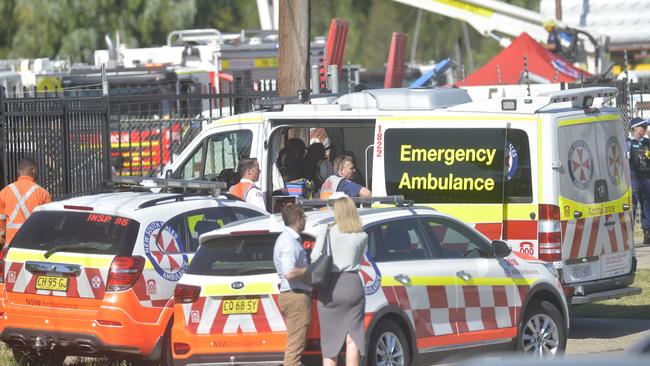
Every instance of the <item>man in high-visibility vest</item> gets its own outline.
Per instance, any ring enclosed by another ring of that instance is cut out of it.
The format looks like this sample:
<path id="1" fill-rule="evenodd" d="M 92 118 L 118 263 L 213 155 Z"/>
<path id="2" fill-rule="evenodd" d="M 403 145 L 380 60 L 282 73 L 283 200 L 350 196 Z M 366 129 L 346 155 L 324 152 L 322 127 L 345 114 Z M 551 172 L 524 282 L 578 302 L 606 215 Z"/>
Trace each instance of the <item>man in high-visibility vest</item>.
<path id="1" fill-rule="evenodd" d="M 320 199 L 324 200 L 328 199 L 335 192 L 342 192 L 351 197 L 358 197 L 369 198 L 372 196 L 372 192 L 367 188 L 351 180 L 355 170 L 354 162 L 352 156 L 338 155 L 334 161 L 334 166 L 335 174 L 327 178 L 321 187 L 320 194 Z"/>
<path id="2" fill-rule="evenodd" d="M 43 204 L 51 202 L 51 197 L 48 191 L 36 183 L 36 179 L 38 171 L 36 163 L 31 158 L 24 158 L 18 162 L 18 168 L 19 178 L 13 183 L 5 187 L 0 192 L 0 245 L 8 245 L 16 234 L 18 230 L 31 214 L 36 207 Z"/>
<path id="3" fill-rule="evenodd" d="M 259 180 L 260 172 L 259 164 L 256 158 L 245 158 L 239 161 L 238 172 L 242 176 L 241 181 L 230 188 L 229 193 L 234 195 L 247 202 L 266 210 L 266 206 L 264 200 L 262 190 L 254 183 Z"/>

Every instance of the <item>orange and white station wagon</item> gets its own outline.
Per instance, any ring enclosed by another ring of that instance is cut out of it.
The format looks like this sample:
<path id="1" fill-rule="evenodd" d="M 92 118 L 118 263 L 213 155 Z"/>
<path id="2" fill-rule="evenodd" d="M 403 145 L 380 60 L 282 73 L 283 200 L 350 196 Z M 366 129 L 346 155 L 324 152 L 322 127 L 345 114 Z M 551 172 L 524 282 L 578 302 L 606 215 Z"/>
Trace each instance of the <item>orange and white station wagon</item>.
<path id="1" fill-rule="evenodd" d="M 40 206 L 25 223 L 9 247 L 3 251 L 2 271 L 6 290 L 2 300 L 5 304 L 4 325 L 0 338 L 10 347 L 17 361 L 35 365 L 61 365 L 68 355 L 105 356 L 134 360 L 139 364 L 160 362 L 163 366 L 171 363 L 162 350 L 169 349 L 169 334 L 172 318 L 172 298 L 175 285 L 184 273 L 198 245 L 199 234 L 237 220 L 266 214 L 246 202 L 223 198 L 172 193 L 123 192 L 80 197 Z"/>
<path id="2" fill-rule="evenodd" d="M 516 349 L 534 357 L 554 357 L 565 350 L 569 325 L 567 302 L 553 264 L 511 250 L 508 244 L 502 241 L 492 242 L 473 228 L 431 208 L 398 206 L 393 208 L 360 209 L 360 215 L 369 238 L 368 251 L 360 273 L 366 295 L 365 322 L 367 333 L 367 365 L 402 365 L 419 364 L 463 351 L 494 349 Z M 285 325 L 278 307 L 279 279 L 273 265 L 273 249 L 275 240 L 285 227 L 279 214 L 268 217 L 245 220 L 202 235 L 199 249 L 187 271 L 176 287 L 172 345 L 174 365 L 264 364 L 276 365 L 282 362 L 287 337 Z M 308 211 L 306 229 L 301 235 L 308 248 L 323 225 L 333 221 L 333 213 L 329 211 Z M 315 303 L 304 362 L 320 363 L 318 317 Z"/>

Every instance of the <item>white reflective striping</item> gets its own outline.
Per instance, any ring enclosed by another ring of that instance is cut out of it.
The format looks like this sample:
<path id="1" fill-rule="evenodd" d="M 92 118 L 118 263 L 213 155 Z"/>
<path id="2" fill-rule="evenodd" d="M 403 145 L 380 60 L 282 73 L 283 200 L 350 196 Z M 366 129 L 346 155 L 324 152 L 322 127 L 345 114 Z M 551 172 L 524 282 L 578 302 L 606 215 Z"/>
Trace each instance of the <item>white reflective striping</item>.
<path id="1" fill-rule="evenodd" d="M 29 197 L 40 187 L 37 185 L 33 185 L 22 197 L 15 184 L 11 184 L 10 187 L 14 194 L 17 201 L 16 207 L 9 217 L 9 224 L 13 222 L 17 216 L 19 212 L 19 210 L 23 211 L 23 216 L 24 214 L 26 220 L 30 216 L 30 212 L 25 205 L 25 203 Z"/>
<path id="2" fill-rule="evenodd" d="M 509 307 L 496 307 L 495 310 L 497 325 L 500 328 L 511 327 L 512 325 L 511 319 L 510 316 Z"/>
<path id="3" fill-rule="evenodd" d="M 90 280 L 87 276 L 86 270 L 82 270 L 80 274 L 76 279 L 77 283 L 77 289 L 79 297 L 88 298 L 95 298 L 94 293 L 90 284 Z"/>
<path id="4" fill-rule="evenodd" d="M 7 223 L 9 224 L 6 224 L 6 228 L 9 229 L 15 229 L 17 230 L 21 228 L 22 224 L 11 223 Z"/>
<path id="5" fill-rule="evenodd" d="M 614 217 L 616 224 L 614 227 L 616 240 L 617 244 L 615 248 L 614 248 L 612 244 L 612 249 L 616 250 L 618 252 L 622 252 L 626 249 L 624 249 L 625 244 L 623 239 L 623 235 L 621 221 L 619 215 L 614 215 Z"/>
<path id="6" fill-rule="evenodd" d="M 462 292 L 462 288 L 460 285 L 457 292 L 455 286 L 445 286 L 444 285 L 449 308 L 461 308 L 465 307 L 464 297 Z"/>
<path id="7" fill-rule="evenodd" d="M 270 295 L 261 299 L 262 304 L 270 329 L 275 332 L 282 331 L 286 331 L 286 325 L 276 304 Z"/>
<path id="8" fill-rule="evenodd" d="M 185 323 L 186 328 L 189 324 L 190 320 L 190 313 L 192 308 L 192 304 L 190 303 L 188 304 L 183 304 L 181 305 L 183 312 Z"/>
<path id="9" fill-rule="evenodd" d="M 494 291 L 493 286 L 478 286 L 478 290 L 480 305 L 482 307 L 493 307 L 495 306 L 494 295 Z"/>
<path id="10" fill-rule="evenodd" d="M 430 311 L 432 324 L 434 335 L 444 335 L 453 333 L 449 319 L 450 317 L 448 308 L 443 308 L 439 309 L 431 309 Z"/>
<path id="11" fill-rule="evenodd" d="M 252 333 L 257 332 L 251 315 L 245 314 L 234 314 L 228 316 L 225 324 L 223 333 L 226 334 L 238 333 L 240 330 L 244 333 Z"/>
<path id="12" fill-rule="evenodd" d="M 6 215 L 4 214 L 0 214 L 0 220 L 2 220 L 6 219 Z"/>
<path id="13" fill-rule="evenodd" d="M 406 292 L 409 300 L 410 310 L 422 310 L 431 308 L 428 299 L 428 294 L 426 286 L 414 286 L 412 287 L 406 287 Z"/>
<path id="14" fill-rule="evenodd" d="M 506 292 L 507 302 L 509 306 L 513 306 L 518 307 L 522 306 L 523 303 L 521 298 L 520 297 L 520 293 L 518 290 L 517 286 L 513 286 L 510 288 L 508 288 Z"/>
<path id="15" fill-rule="evenodd" d="M 469 307 L 465 308 L 465 312 L 466 322 L 469 331 L 476 331 L 485 329 L 482 318 L 481 307 Z"/>
<path id="16" fill-rule="evenodd" d="M 27 285 L 31 279 L 32 277 L 31 273 L 27 272 L 24 267 L 24 264 L 23 264 L 17 274 L 16 282 L 15 283 L 13 288 L 13 292 L 22 293 L 24 293 Z"/>
<path id="17" fill-rule="evenodd" d="M 554 220 L 539 220 L 538 223 L 538 232 L 543 233 L 547 233 L 560 232 L 561 228 L 560 221 Z"/>
<path id="18" fill-rule="evenodd" d="M 219 298 L 216 299 L 211 297 L 207 297 L 202 310 L 200 312 L 201 316 L 201 320 L 197 328 L 196 333 L 199 334 L 209 334 L 219 309 L 221 303 L 221 299 Z"/>
<path id="19" fill-rule="evenodd" d="M 590 240 L 594 217 L 590 217 L 584 220 L 584 224 L 581 241 L 580 242 L 580 248 L 578 258 L 586 257 Z"/>

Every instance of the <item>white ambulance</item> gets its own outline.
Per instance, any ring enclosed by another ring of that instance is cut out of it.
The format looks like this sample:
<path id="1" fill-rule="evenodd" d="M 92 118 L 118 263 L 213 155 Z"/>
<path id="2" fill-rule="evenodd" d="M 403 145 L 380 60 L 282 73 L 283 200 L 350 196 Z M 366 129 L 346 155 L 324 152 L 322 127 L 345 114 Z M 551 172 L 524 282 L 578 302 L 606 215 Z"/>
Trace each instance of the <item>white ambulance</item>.
<path id="1" fill-rule="evenodd" d="M 594 87 L 559 91 L 542 96 L 472 101 L 465 90 L 450 88 L 369 90 L 303 104 L 269 105 L 267 110 L 228 117 L 209 124 L 166 173 L 172 177 L 187 179 L 218 179 L 231 183 L 240 157 L 257 157 L 262 169 L 260 184 L 271 211 L 281 197 L 283 164 L 282 151 L 291 139 L 300 138 L 308 148 L 315 143 L 324 143 L 331 159 L 343 152 L 355 155 L 358 178 L 375 196 L 401 195 L 420 204 L 426 204 L 463 220 L 491 239 L 506 239 L 515 250 L 553 263 L 560 272 L 565 291 L 574 305 L 640 293 L 640 289 L 631 287 L 636 267 L 633 245 L 633 225 L 629 168 L 625 156 L 626 129 L 616 108 L 603 106 L 593 107 L 594 101 L 605 102 L 616 97 L 616 88 Z M 314 172 L 304 171 L 305 179 Z"/>

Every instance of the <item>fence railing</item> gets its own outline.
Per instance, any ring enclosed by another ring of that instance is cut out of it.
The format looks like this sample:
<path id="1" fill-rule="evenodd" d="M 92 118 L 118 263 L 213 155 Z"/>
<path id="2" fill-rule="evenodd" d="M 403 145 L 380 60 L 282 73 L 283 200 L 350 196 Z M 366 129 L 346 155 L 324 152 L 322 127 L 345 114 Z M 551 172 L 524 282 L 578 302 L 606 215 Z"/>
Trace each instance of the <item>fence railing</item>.
<path id="1" fill-rule="evenodd" d="M 100 190 L 103 183 L 113 175 L 156 175 L 183 150 L 205 125 L 218 118 L 250 111 L 257 99 L 275 95 L 274 90 L 265 90 L 263 85 L 257 83 L 256 88 L 244 87 L 235 80 L 228 93 L 217 93 L 210 84 L 205 93 L 157 86 L 157 90 L 164 93 L 144 93 L 147 89 L 142 86 L 109 89 L 109 95 L 102 95 L 98 87 L 48 92 L 25 89 L 20 91 L 0 89 L 0 145 L 1 149 L 0 170 L 3 175 L 2 187 L 17 179 L 17 162 L 24 157 L 32 157 L 39 166 L 39 183 L 50 191 L 54 198 Z"/>

